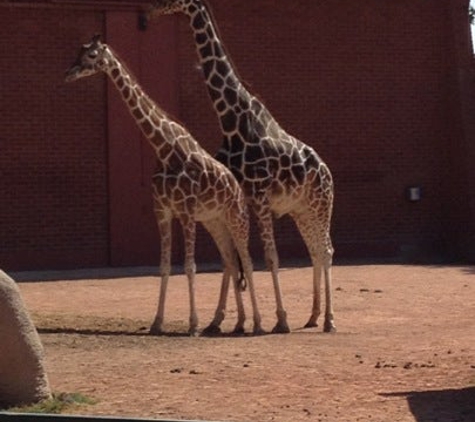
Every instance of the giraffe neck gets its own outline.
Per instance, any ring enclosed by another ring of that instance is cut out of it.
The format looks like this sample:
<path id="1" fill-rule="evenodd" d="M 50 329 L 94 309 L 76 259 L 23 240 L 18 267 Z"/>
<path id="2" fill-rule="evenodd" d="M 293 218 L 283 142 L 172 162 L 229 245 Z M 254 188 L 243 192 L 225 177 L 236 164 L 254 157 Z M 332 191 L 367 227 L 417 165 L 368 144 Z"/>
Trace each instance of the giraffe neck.
<path id="1" fill-rule="evenodd" d="M 110 78 L 120 93 L 130 112 L 140 129 L 159 156 L 161 155 L 161 150 L 169 152 L 169 148 L 162 148 L 164 144 L 174 144 L 179 135 L 188 136 L 188 132 L 174 121 L 168 117 L 166 113 L 148 96 L 125 66 L 110 48 L 108 48 L 109 56 L 107 66 L 104 71 Z"/>
<path id="2" fill-rule="evenodd" d="M 197 50 L 203 71 L 212 99 L 214 100 L 221 96 L 223 84 L 224 81 L 232 89 L 236 89 L 240 88 L 241 84 L 236 72 L 227 56 L 223 45 L 220 39 L 213 19 L 210 12 L 205 4 L 200 0 L 195 0 L 190 2 L 187 8 L 184 12 L 188 16 L 194 35 Z"/>
<path id="3" fill-rule="evenodd" d="M 218 116 L 223 134 L 230 137 L 237 130 L 248 139 L 253 138 L 244 132 L 255 131 L 254 125 L 261 123 L 263 127 L 268 127 L 270 122 L 277 124 L 265 106 L 245 88 L 238 76 L 236 71 L 228 57 L 219 36 L 212 16 L 205 3 L 201 0 L 192 0 L 183 11 L 189 18 L 190 25 L 193 31 L 197 50 L 204 76 L 206 85 L 215 110 Z M 249 116 L 252 110 L 252 122 Z M 245 120 L 241 115 L 247 116 Z"/>

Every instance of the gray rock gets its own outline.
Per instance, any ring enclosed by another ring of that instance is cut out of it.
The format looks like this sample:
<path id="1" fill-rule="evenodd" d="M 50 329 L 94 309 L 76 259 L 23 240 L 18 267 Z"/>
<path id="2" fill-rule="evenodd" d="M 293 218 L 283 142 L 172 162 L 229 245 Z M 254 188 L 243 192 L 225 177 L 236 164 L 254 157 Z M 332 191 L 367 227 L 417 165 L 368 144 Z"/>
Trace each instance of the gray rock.
<path id="1" fill-rule="evenodd" d="M 4 408 L 35 403 L 52 396 L 44 364 L 44 351 L 39 336 L 22 299 L 20 291 L 14 280 L 0 269 L 0 408 Z"/>

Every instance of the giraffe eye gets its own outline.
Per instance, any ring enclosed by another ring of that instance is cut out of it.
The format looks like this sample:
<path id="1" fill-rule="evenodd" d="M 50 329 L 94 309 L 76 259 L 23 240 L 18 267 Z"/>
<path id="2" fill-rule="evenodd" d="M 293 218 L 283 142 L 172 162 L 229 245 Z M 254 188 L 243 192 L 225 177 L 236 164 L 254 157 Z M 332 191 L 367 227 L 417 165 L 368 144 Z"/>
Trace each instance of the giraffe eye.
<path id="1" fill-rule="evenodd" d="M 98 51 L 96 50 L 94 50 L 90 52 L 89 51 L 88 56 L 89 58 L 93 59 L 97 58 L 98 54 Z"/>

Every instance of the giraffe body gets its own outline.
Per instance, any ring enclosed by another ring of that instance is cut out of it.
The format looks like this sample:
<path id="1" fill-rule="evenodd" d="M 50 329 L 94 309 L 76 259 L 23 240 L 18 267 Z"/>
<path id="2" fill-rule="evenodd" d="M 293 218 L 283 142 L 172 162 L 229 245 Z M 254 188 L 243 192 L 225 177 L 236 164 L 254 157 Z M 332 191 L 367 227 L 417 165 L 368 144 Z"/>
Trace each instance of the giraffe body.
<path id="1" fill-rule="evenodd" d="M 273 230 L 273 218 L 288 214 L 293 218 L 303 238 L 311 258 L 313 267 L 313 298 L 312 311 L 306 327 L 316 326 L 321 306 L 320 287 L 322 272 L 325 280 L 326 302 L 324 332 L 335 331 L 331 289 L 331 272 L 333 249 L 330 234 L 330 227 L 334 195 L 332 178 L 329 168 L 312 148 L 287 133 L 277 122 L 262 102 L 244 87 L 228 57 L 219 36 L 208 6 L 204 0 L 156 0 L 149 13 L 149 19 L 161 14 L 184 13 L 189 19 L 209 95 L 220 124 L 224 140 L 215 158 L 229 167 L 243 189 L 249 204 L 256 215 L 265 253 L 266 263 L 272 274 L 277 306 L 277 322 L 273 332 L 289 332 L 278 277 L 278 259 Z"/>
<path id="2" fill-rule="evenodd" d="M 216 243 L 223 260 L 224 270 L 220 296 L 214 319 L 204 332 L 217 333 L 224 316 L 230 276 L 233 280 L 238 310 L 238 321 L 235 328 L 235 332 L 243 332 L 245 317 L 238 277 L 239 268 L 238 257 L 241 261 L 244 274 L 249 286 L 254 314 L 254 333 L 258 334 L 262 331 L 252 277 L 252 264 L 248 249 L 249 221 L 248 210 L 242 190 L 229 169 L 209 155 L 197 142 L 186 129 L 168 116 L 142 89 L 111 48 L 95 37 L 90 43 L 83 46 L 75 63 L 67 72 L 66 80 L 71 81 L 100 72 L 106 73 L 116 86 L 133 117 L 154 150 L 157 158 L 157 167 L 152 178 L 154 208 L 161 239 L 161 282 L 158 309 L 150 332 L 154 334 L 162 334 L 167 287 L 171 269 L 171 252 L 172 240 L 171 223 L 174 218 L 178 219 L 183 229 L 185 244 L 185 272 L 188 278 L 190 303 L 190 334 L 196 335 L 198 324 L 194 291 L 196 266 L 194 257 L 196 232 L 196 222 L 201 222 L 210 233 Z"/>

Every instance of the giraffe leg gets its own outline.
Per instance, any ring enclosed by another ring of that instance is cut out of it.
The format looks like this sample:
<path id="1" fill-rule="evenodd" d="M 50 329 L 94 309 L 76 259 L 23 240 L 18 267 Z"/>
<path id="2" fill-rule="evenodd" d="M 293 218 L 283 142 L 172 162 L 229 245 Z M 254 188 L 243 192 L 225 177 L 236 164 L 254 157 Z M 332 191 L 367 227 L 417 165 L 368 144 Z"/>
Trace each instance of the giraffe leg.
<path id="1" fill-rule="evenodd" d="M 232 253 L 232 271 L 233 285 L 238 313 L 238 319 L 235 326 L 233 330 L 233 334 L 237 334 L 239 335 L 244 334 L 245 330 L 244 325 L 246 319 L 243 301 L 242 294 L 243 287 L 240 285 L 239 276 L 239 267 L 237 255 L 233 245 L 231 249 Z"/>
<path id="2" fill-rule="evenodd" d="M 309 319 L 305 326 L 307 328 L 317 326 L 317 320 L 321 312 L 321 277 L 323 272 L 325 283 L 325 318 L 323 332 L 335 332 L 336 328 L 334 324 L 332 296 L 332 286 L 331 271 L 333 251 L 329 230 L 329 225 L 321 221 L 313 211 L 306 213 L 304 212 L 291 214 L 297 226 L 306 245 L 312 261 L 313 267 L 313 296 L 312 311 Z"/>
<path id="3" fill-rule="evenodd" d="M 195 297 L 195 276 L 196 272 L 195 255 L 196 229 L 196 224 L 193 218 L 187 215 L 188 216 L 181 216 L 180 221 L 182 225 L 185 245 L 185 257 L 184 268 L 188 281 L 190 313 L 189 322 L 189 335 L 194 336 L 197 334 L 198 320 Z"/>
<path id="4" fill-rule="evenodd" d="M 290 329 L 287 322 L 287 315 L 284 308 L 278 273 L 279 263 L 277 251 L 275 242 L 273 226 L 272 215 L 270 211 L 266 212 L 256 212 L 261 238 L 264 245 L 265 259 L 268 270 L 271 271 L 276 303 L 276 308 L 277 322 L 272 331 L 272 333 L 289 333 Z"/>
<path id="5" fill-rule="evenodd" d="M 258 307 L 253 278 L 252 262 L 249 254 L 247 246 L 242 244 L 236 243 L 241 261 L 244 273 L 249 289 L 253 311 L 253 334 L 256 335 L 266 334 L 261 325 L 261 317 L 259 312 Z"/>
<path id="6" fill-rule="evenodd" d="M 220 333 L 220 323 L 224 320 L 227 297 L 231 275 L 233 279 L 233 283 L 236 299 L 238 315 L 238 320 L 233 333 L 244 333 L 245 314 L 241 291 L 238 285 L 238 267 L 232 239 L 226 226 L 221 221 L 215 221 L 212 223 L 208 221 L 202 223 L 213 238 L 221 255 L 224 266 L 224 270 L 222 283 L 219 300 L 213 321 L 210 324 L 202 333 L 207 334 Z"/>
<path id="7" fill-rule="evenodd" d="M 150 329 L 150 334 L 154 335 L 158 335 L 162 334 L 162 327 L 164 316 L 167 289 L 168 281 L 171 270 L 171 220 L 163 216 L 157 212 L 157 218 L 161 241 L 161 256 L 160 269 L 161 277 L 159 299 L 158 307 L 156 315 Z"/>
<path id="8" fill-rule="evenodd" d="M 202 332 L 203 335 L 210 336 L 218 335 L 222 332 L 220 326 L 225 317 L 225 313 L 228 293 L 229 289 L 229 284 L 231 276 L 230 270 L 225 267 L 223 273 L 222 281 L 218 303 L 213 320 Z"/>
<path id="9" fill-rule="evenodd" d="M 326 302 L 324 327 L 323 331 L 331 333 L 337 331 L 334 321 L 333 301 L 332 296 L 332 269 L 331 256 L 329 257 L 329 263 L 324 263 L 325 289 Z M 331 255 L 334 253 L 332 249 Z"/>
<path id="10" fill-rule="evenodd" d="M 229 229 L 239 256 L 241 261 L 242 267 L 249 289 L 253 311 L 253 334 L 258 335 L 265 334 L 265 332 L 262 328 L 261 323 L 261 317 L 259 312 L 253 279 L 253 269 L 252 260 L 250 256 L 248 247 L 249 235 L 249 220 L 241 214 L 239 214 L 230 219 L 230 225 Z"/>
<path id="11" fill-rule="evenodd" d="M 321 281 L 322 267 L 321 263 L 316 260 L 312 260 L 313 270 L 313 296 L 312 309 L 311 314 L 307 322 L 304 326 L 306 328 L 310 328 L 318 326 L 317 320 L 321 313 Z"/>

